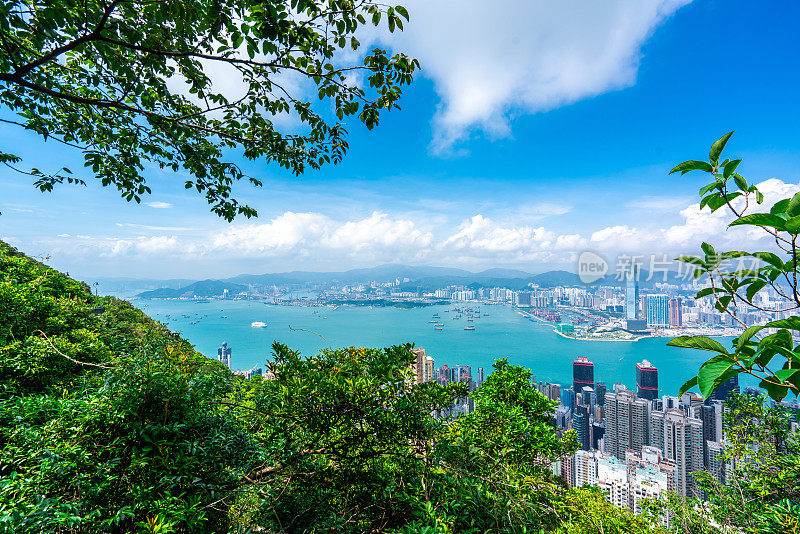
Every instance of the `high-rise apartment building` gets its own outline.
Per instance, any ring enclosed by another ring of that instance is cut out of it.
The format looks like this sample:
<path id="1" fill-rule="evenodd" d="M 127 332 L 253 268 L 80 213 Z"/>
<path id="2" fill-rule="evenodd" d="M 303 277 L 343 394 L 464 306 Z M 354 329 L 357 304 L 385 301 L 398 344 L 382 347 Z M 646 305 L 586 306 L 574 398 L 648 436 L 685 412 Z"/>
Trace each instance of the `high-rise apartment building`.
<path id="1" fill-rule="evenodd" d="M 228 347 L 227 342 L 223 342 L 221 347 L 218 348 L 218 361 L 222 362 L 228 369 L 231 369 L 231 360 L 232 348 Z"/>
<path id="2" fill-rule="evenodd" d="M 573 362 L 573 389 L 576 394 L 580 393 L 585 385 L 594 388 L 594 365 L 587 357 L 578 357 Z"/>
<path id="3" fill-rule="evenodd" d="M 416 348 L 410 350 L 416 356 L 412 364 L 412 368 L 414 375 L 415 383 L 421 383 L 433 380 L 435 379 L 434 370 L 434 360 L 432 357 L 425 355 L 425 348 Z"/>
<path id="4" fill-rule="evenodd" d="M 650 417 L 650 444 L 660 449 L 665 457 L 675 462 L 677 470 L 676 481 L 676 491 L 683 496 L 697 496 L 694 473 L 703 469 L 703 427 L 702 420 L 687 416 L 682 409 L 667 409 L 663 411 L 652 411 Z"/>
<path id="5" fill-rule="evenodd" d="M 647 359 L 636 365 L 637 396 L 644 399 L 651 400 L 658 398 L 658 371 L 656 367 L 651 364 Z"/>
<path id="6" fill-rule="evenodd" d="M 647 322 L 649 326 L 660 327 L 667 327 L 670 325 L 669 320 L 669 299 L 668 295 L 662 294 L 652 294 L 647 296 Z"/>
<path id="7" fill-rule="evenodd" d="M 648 400 L 637 398 L 636 394 L 620 386 L 616 386 L 614 391 L 606 393 L 604 412 L 605 429 L 604 440 L 604 450 L 623 462 L 628 451 L 640 452 L 642 447 L 648 444 L 648 428 L 649 424 L 648 415 Z"/>

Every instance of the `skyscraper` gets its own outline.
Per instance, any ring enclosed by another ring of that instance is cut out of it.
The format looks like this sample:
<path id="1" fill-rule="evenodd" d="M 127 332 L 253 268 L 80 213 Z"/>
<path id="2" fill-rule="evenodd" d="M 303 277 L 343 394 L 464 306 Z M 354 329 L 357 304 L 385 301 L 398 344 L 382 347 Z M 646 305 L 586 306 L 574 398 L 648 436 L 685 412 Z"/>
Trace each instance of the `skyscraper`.
<path id="1" fill-rule="evenodd" d="M 676 490 L 681 496 L 697 496 L 694 473 L 703 469 L 703 432 L 701 420 L 689 417 L 681 409 L 667 409 L 663 411 L 652 411 L 650 419 L 650 437 L 651 445 L 659 448 L 663 453 L 665 457 L 674 461 L 677 467 Z"/>
<path id="2" fill-rule="evenodd" d="M 649 431 L 648 408 L 648 401 L 639 398 L 632 392 L 620 386 L 615 388 L 613 392 L 606 393 L 606 399 L 604 409 L 605 432 L 604 439 L 604 448 L 606 453 L 611 454 L 623 461 L 627 451 L 641 452 L 641 447 L 648 444 Z"/>
<path id="3" fill-rule="evenodd" d="M 706 399 L 705 403 L 707 404 L 715 400 L 722 401 L 726 401 L 732 392 L 740 393 L 738 375 L 735 375 L 723 383 L 714 391 L 709 399 Z"/>
<path id="4" fill-rule="evenodd" d="M 578 357 L 573 362 L 573 389 L 576 394 L 582 391 L 583 386 L 588 386 L 594 389 L 594 372 L 593 363 L 585 357 Z"/>
<path id="5" fill-rule="evenodd" d="M 227 342 L 223 342 L 221 347 L 218 348 L 218 360 L 224 364 L 228 369 L 231 369 L 231 359 L 232 349 L 227 346 Z"/>
<path id="6" fill-rule="evenodd" d="M 681 308 L 682 304 L 682 301 L 680 297 L 676 297 L 669 300 L 669 327 L 678 327 L 682 326 L 682 312 Z"/>
<path id="7" fill-rule="evenodd" d="M 646 321 L 640 316 L 639 307 L 638 268 L 637 264 L 631 263 L 625 270 L 624 275 L 626 284 L 625 289 L 625 302 L 626 324 L 626 329 L 636 331 L 645 330 L 647 326 Z"/>
<path id="8" fill-rule="evenodd" d="M 476 384 L 477 382 L 477 387 L 481 387 L 483 385 L 484 381 L 484 368 L 480 367 L 479 367 L 477 371 L 477 379 Z"/>
<path id="9" fill-rule="evenodd" d="M 590 450 L 590 436 L 589 413 L 586 406 L 576 406 L 576 407 L 573 417 L 573 428 L 577 434 L 577 439 L 581 449 L 586 450 Z"/>
<path id="10" fill-rule="evenodd" d="M 722 440 L 722 432 L 723 426 L 722 419 L 723 405 L 721 400 L 703 404 L 700 411 L 703 428 L 703 461 L 705 466 L 709 468 L 709 443 L 718 442 Z"/>
<path id="11" fill-rule="evenodd" d="M 658 371 L 656 367 L 651 364 L 648 360 L 644 360 L 636 365 L 637 396 L 644 399 L 652 400 L 658 397 Z"/>
<path id="12" fill-rule="evenodd" d="M 598 405 L 604 406 L 605 402 L 605 396 L 607 391 L 605 382 L 597 382 L 595 386 L 595 391 Z"/>
<path id="13" fill-rule="evenodd" d="M 662 327 L 669 327 L 669 299 L 668 295 L 662 294 L 652 294 L 647 296 L 647 322 L 649 326 Z"/>

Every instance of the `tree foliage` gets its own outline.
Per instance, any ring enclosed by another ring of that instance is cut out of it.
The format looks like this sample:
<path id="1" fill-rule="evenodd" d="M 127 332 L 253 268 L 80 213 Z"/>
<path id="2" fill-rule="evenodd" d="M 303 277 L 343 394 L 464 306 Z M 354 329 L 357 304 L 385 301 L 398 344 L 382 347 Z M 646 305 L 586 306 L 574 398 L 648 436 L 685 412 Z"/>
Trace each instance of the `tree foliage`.
<path id="1" fill-rule="evenodd" d="M 89 289 L 0 243 L 0 532 L 29 533 L 135 532 L 164 533 L 246 532 L 261 529 L 271 532 L 565 532 L 650 532 L 656 529 L 650 521 L 609 504 L 598 491 L 568 488 L 551 470 L 551 464 L 576 450 L 575 434 L 555 435 L 552 403 L 535 390 L 528 371 L 501 359 L 475 396 L 477 410 L 465 416 L 452 416 L 453 401 L 467 394 L 466 383 L 417 383 L 411 379 L 411 344 L 372 350 L 352 347 L 303 356 L 280 343 L 273 344 L 268 378 L 242 379 L 217 362 L 198 354 L 189 344 L 123 301 L 92 295 Z"/>
<path id="2" fill-rule="evenodd" d="M 669 345 L 705 350 L 716 354 L 701 366 L 696 376 L 687 381 L 681 389 L 681 394 L 696 385 L 706 398 L 723 382 L 739 374 L 748 374 L 760 379 L 760 386 L 775 400 L 784 399 L 790 392 L 797 396 L 800 391 L 800 345 L 795 346 L 793 333 L 800 331 L 800 287 L 798 283 L 798 237 L 800 233 L 800 193 L 777 201 L 766 211 L 756 211 L 763 202 L 763 194 L 737 171 L 741 159 L 721 159 L 723 149 L 734 132 L 729 132 L 711 146 L 708 161 L 690 160 L 677 165 L 670 173 L 699 171 L 709 173 L 714 180 L 701 188 L 701 209 L 707 207 L 713 212 L 726 208 L 734 217 L 729 227 L 743 226 L 774 241 L 775 250 L 757 251 L 717 251 L 710 243 L 702 243 L 703 256 L 688 256 L 677 259 L 694 267 L 695 278 L 707 277 L 711 286 L 698 291 L 696 298 L 712 298 L 718 312 L 729 314 L 745 331 L 734 339 L 730 350 L 718 341 L 702 336 L 682 336 L 670 341 Z M 739 316 L 747 310 L 759 310 L 777 317 L 766 324 L 748 327 Z M 790 303 L 784 309 L 772 309 L 761 304 L 757 296 L 765 290 L 774 291 Z"/>
<path id="3" fill-rule="evenodd" d="M 144 172 L 150 166 L 186 174 L 185 187 L 205 196 L 214 213 L 230 221 L 235 215 L 255 216 L 255 210 L 232 197 L 233 183 L 244 178 L 257 187 L 262 184 L 230 160 L 232 153 L 276 163 L 296 174 L 342 160 L 348 148 L 343 118 L 353 115 L 370 129 L 378 124 L 381 112 L 397 107 L 403 86 L 410 83 L 419 62 L 401 53 L 391 55 L 379 47 L 366 51 L 357 38 L 364 26 L 387 24 L 389 31 L 400 30 L 409 17 L 405 8 L 364 0 L 80 0 L 4 0 L 0 6 L 0 108 L 9 111 L 0 121 L 30 130 L 46 140 L 55 140 L 83 153 L 85 172 L 75 173 L 65 167 L 56 172 L 34 168 L 29 171 L 39 189 L 49 191 L 62 182 L 83 183 L 91 175 L 103 185 L 116 187 L 124 199 L 137 201 L 150 192 Z M 0 149 L 0 162 L 19 170 L 20 157 Z M 283 115 L 303 125 L 295 130 L 278 127 Z M 298 83 L 313 86 L 313 98 L 296 88 Z M 312 103 L 316 98 L 329 102 L 321 111 Z"/>

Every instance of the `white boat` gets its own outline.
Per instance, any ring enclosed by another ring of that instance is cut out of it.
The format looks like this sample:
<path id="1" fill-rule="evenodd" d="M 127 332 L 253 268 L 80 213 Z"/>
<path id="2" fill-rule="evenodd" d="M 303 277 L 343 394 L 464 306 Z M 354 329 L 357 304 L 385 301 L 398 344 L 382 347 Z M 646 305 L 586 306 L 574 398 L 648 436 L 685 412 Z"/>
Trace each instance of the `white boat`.
<path id="1" fill-rule="evenodd" d="M 258 328 L 262 328 L 267 327 L 267 323 L 266 323 L 259 321 L 255 321 L 251 323 L 251 327 Z"/>

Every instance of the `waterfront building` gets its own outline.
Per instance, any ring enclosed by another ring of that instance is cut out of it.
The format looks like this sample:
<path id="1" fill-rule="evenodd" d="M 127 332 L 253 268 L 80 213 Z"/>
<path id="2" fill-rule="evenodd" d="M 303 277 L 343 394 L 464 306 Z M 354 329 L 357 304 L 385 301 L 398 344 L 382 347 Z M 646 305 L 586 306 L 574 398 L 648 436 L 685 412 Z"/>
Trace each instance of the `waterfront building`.
<path id="1" fill-rule="evenodd" d="M 650 418 L 650 444 L 660 449 L 665 457 L 675 462 L 677 468 L 676 485 L 676 491 L 683 496 L 697 496 L 694 473 L 703 469 L 703 439 L 702 420 L 688 416 L 682 409 L 667 409 L 663 411 L 652 411 Z"/>
<path id="2" fill-rule="evenodd" d="M 595 391 L 592 387 L 588 386 L 584 386 L 581 391 L 582 400 L 582 404 L 588 408 L 592 413 L 593 408 L 596 404 L 596 398 Z"/>
<path id="3" fill-rule="evenodd" d="M 683 325 L 682 316 L 682 299 L 679 297 L 674 297 L 669 300 L 669 326 L 674 328 L 676 327 L 680 327 Z"/>
<path id="4" fill-rule="evenodd" d="M 637 398 L 636 394 L 621 386 L 615 386 L 614 391 L 606 394 L 604 410 L 605 433 L 604 438 L 604 450 L 621 461 L 625 460 L 627 451 L 641 452 L 642 447 L 649 444 L 648 400 Z"/>
<path id="5" fill-rule="evenodd" d="M 576 394 L 581 392 L 584 386 L 594 387 L 594 364 L 586 357 L 578 357 L 573 362 L 573 389 Z"/>
<path id="6" fill-rule="evenodd" d="M 658 371 L 656 367 L 651 364 L 648 359 L 636 364 L 637 397 L 650 400 L 657 398 L 658 394 Z"/>
<path id="7" fill-rule="evenodd" d="M 665 294 L 652 294 L 647 296 L 647 323 L 649 326 L 660 327 L 669 327 L 669 297 Z"/>
<path id="8" fill-rule="evenodd" d="M 639 277 L 638 265 L 632 263 L 626 269 L 623 275 L 625 279 L 625 299 L 626 329 L 636 331 L 646 330 L 647 324 L 640 311 L 640 299 L 638 283 L 638 275 Z"/>
<path id="9" fill-rule="evenodd" d="M 221 347 L 218 348 L 218 360 L 222 363 L 229 369 L 231 369 L 231 360 L 232 348 L 228 347 L 227 342 L 223 342 Z"/>
<path id="10" fill-rule="evenodd" d="M 480 367 L 479 367 L 477 371 L 477 382 L 476 380 L 477 387 L 481 387 L 483 385 L 484 381 L 484 368 Z"/>

